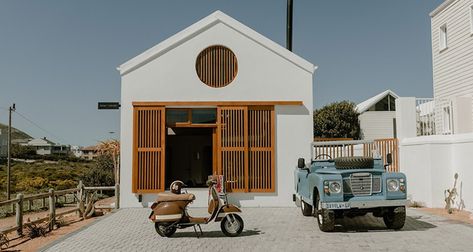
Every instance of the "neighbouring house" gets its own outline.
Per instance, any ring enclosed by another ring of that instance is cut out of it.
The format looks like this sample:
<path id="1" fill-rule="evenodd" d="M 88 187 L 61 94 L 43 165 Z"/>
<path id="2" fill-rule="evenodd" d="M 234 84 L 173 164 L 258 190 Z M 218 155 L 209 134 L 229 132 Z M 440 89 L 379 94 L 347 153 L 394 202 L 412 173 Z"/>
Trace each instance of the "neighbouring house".
<path id="1" fill-rule="evenodd" d="M 414 201 L 420 202 L 430 207 L 445 207 L 445 190 L 453 188 L 455 172 L 460 176 L 456 184 L 457 193 L 455 207 L 466 206 L 467 210 L 473 211 L 473 169 L 471 169 L 471 158 L 473 154 L 473 56 L 473 0 L 446 0 L 431 13 L 432 50 L 433 68 L 433 99 L 406 97 L 401 97 L 396 101 L 397 115 L 397 132 L 400 139 L 400 169 L 405 172 L 410 182 L 408 187 L 409 197 Z"/>
<path id="2" fill-rule="evenodd" d="M 118 67 L 121 77 L 121 143 L 120 202 L 123 207 L 138 207 L 147 206 L 156 199 L 156 193 L 165 191 L 173 180 L 182 180 L 190 186 L 188 191 L 195 194 L 197 199 L 193 206 L 207 206 L 206 180 L 210 174 L 225 175 L 231 201 L 243 206 L 293 206 L 292 195 L 294 188 L 293 173 L 299 157 L 310 159 L 310 142 L 313 135 L 312 121 L 313 99 L 313 77 L 316 66 L 218 10 L 199 21 Z"/>
<path id="3" fill-rule="evenodd" d="M 70 146 L 57 144 L 49 140 L 45 137 L 41 138 L 36 138 L 31 140 L 26 143 L 20 145 L 32 147 L 36 150 L 36 154 L 39 155 L 63 154 L 69 154 L 70 152 Z"/>
<path id="4" fill-rule="evenodd" d="M 396 137 L 395 101 L 399 96 L 391 90 L 386 90 L 358 104 L 356 107 L 357 112 L 360 113 L 359 117 L 361 136 L 362 139 L 367 140 L 383 139 Z"/>
<path id="5" fill-rule="evenodd" d="M 81 155 L 80 157 L 84 159 L 91 160 L 95 159 L 98 155 L 98 148 L 95 144 L 94 146 L 89 146 L 80 148 Z"/>

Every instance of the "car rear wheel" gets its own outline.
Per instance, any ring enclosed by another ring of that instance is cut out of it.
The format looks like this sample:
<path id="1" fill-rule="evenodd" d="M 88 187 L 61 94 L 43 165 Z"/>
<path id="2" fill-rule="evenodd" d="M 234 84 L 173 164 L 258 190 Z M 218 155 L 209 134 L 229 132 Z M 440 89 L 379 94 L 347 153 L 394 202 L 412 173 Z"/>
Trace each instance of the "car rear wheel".
<path id="1" fill-rule="evenodd" d="M 321 204 L 319 195 L 317 192 L 316 197 L 315 205 L 316 207 L 316 216 L 318 224 L 320 230 L 324 232 L 329 232 L 334 230 L 335 224 L 335 214 L 333 210 L 327 209 L 322 209 L 322 204 Z"/>
<path id="2" fill-rule="evenodd" d="M 400 230 L 404 226 L 406 217 L 406 211 L 404 206 L 400 207 L 397 207 L 393 209 L 390 209 L 383 217 L 384 222 L 387 228 L 391 229 Z"/>
<path id="3" fill-rule="evenodd" d="M 313 209 L 311 205 L 307 203 L 302 200 L 301 201 L 301 211 L 304 217 L 305 216 L 313 216 Z"/>

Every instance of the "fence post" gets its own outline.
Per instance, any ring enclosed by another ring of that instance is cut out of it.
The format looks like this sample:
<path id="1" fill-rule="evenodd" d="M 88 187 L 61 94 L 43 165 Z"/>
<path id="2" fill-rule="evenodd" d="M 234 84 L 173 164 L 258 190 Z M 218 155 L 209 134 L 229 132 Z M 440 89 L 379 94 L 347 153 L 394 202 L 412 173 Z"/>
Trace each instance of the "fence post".
<path id="1" fill-rule="evenodd" d="M 118 209 L 120 208 L 120 195 L 119 184 L 117 184 L 119 183 L 115 184 L 115 196 L 116 200 L 115 204 L 115 208 Z"/>
<path id="2" fill-rule="evenodd" d="M 22 235 L 23 221 L 23 194 L 19 193 L 17 196 L 16 209 L 16 217 L 17 233 L 20 237 Z"/>
<path id="3" fill-rule="evenodd" d="M 49 226 L 49 230 L 52 231 L 54 227 L 55 217 L 55 200 L 54 189 L 49 189 L 49 219 L 50 223 Z"/>
<path id="4" fill-rule="evenodd" d="M 82 200 L 83 190 L 83 183 L 80 179 L 77 189 L 78 188 L 77 194 L 76 199 L 77 197 L 77 209 L 81 209 L 80 208 L 81 200 Z M 80 210 L 76 211 L 81 215 Z"/>

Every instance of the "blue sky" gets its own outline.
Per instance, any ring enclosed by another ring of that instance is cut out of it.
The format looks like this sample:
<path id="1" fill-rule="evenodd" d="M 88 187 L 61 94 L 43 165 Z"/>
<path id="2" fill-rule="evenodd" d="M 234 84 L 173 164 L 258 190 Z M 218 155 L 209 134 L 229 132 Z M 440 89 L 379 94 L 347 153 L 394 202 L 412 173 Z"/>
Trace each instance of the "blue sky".
<path id="1" fill-rule="evenodd" d="M 18 115 L 14 115 L 14 125 L 36 137 L 46 137 L 58 142 L 77 145 L 92 145 L 98 140 L 119 136 L 119 111 L 97 111 L 97 101 L 120 101 L 120 77 L 116 70 L 117 66 L 216 10 L 221 10 L 279 44 L 285 46 L 286 0 L 252 1 L 248 0 L 162 1 L 83 0 L 79 1 L 49 0 L 41 1 L 5 0 L 0 2 L 0 123 L 7 123 L 8 117 L 6 109 L 12 102 L 16 102 L 18 112 L 36 124 L 34 125 Z M 432 73 L 429 13 L 443 0 L 294 0 L 294 34 L 293 51 L 304 58 L 319 66 L 314 81 L 315 106 L 320 107 L 333 101 L 348 100 L 358 103 L 388 88 L 403 96 L 432 97 Z"/>

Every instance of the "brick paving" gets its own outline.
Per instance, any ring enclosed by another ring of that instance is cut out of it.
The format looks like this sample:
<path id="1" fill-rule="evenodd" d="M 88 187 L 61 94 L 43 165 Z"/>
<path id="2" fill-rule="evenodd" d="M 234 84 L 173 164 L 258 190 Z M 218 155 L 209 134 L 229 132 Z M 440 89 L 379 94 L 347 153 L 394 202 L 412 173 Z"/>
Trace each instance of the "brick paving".
<path id="1" fill-rule="evenodd" d="M 64 239 L 46 248 L 45 251 L 195 251 L 310 251 L 382 251 L 473 251 L 473 225 L 464 224 L 436 216 L 431 215 L 412 209 L 408 209 L 408 217 L 405 227 L 400 231 L 387 230 L 381 218 L 376 218 L 369 214 L 363 217 L 358 217 L 351 219 L 346 218 L 339 221 L 335 232 L 327 233 L 322 232 L 318 229 L 315 217 L 303 217 L 299 208 L 246 208 L 242 214 L 246 226 L 240 237 L 226 238 L 220 230 L 220 223 L 213 223 L 201 226 L 204 233 L 201 238 L 197 238 L 192 228 L 179 230 L 170 238 L 162 238 L 155 232 L 153 224 L 147 220 L 150 209 L 123 209 Z M 191 213 L 205 213 L 204 209 L 191 209 Z"/>

